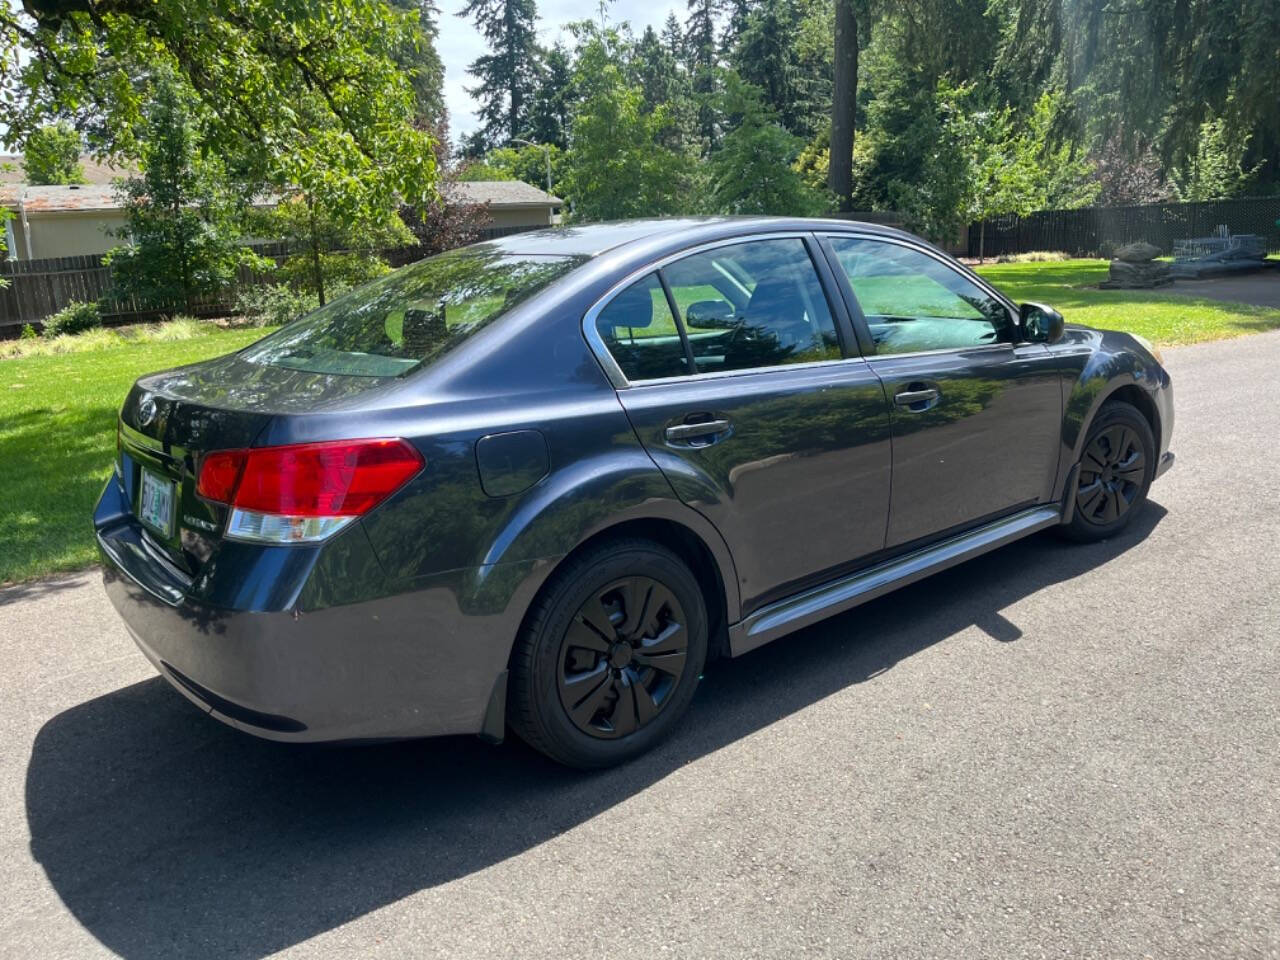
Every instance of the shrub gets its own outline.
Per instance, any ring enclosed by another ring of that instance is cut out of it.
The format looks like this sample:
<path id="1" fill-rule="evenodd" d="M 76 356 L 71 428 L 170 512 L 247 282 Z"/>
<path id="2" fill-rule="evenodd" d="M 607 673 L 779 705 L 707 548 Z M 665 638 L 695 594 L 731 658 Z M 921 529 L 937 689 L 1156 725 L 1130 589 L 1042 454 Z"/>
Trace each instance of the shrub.
<path id="1" fill-rule="evenodd" d="M 336 298 L 342 290 L 357 286 L 391 272 L 391 268 L 377 256 L 359 252 L 330 252 L 321 254 L 318 274 L 313 256 L 305 254 L 297 254 L 290 257 L 278 267 L 276 276 L 283 282 L 306 288 L 315 294 L 317 281 L 322 282 L 326 301 Z"/>
<path id="2" fill-rule="evenodd" d="M 77 334 L 101 326 L 102 322 L 97 303 L 91 302 L 73 302 L 43 321 L 43 337 L 50 338 L 67 334 Z"/>
<path id="3" fill-rule="evenodd" d="M 33 340 L 38 339 L 39 335 L 33 326 L 29 323 L 23 325 L 20 336 L 20 340 Z"/>
<path id="4" fill-rule="evenodd" d="M 240 291 L 236 299 L 236 310 L 243 324 L 251 326 L 277 326 L 285 324 L 316 308 L 319 300 L 314 293 L 296 291 L 288 285 L 256 285 Z"/>

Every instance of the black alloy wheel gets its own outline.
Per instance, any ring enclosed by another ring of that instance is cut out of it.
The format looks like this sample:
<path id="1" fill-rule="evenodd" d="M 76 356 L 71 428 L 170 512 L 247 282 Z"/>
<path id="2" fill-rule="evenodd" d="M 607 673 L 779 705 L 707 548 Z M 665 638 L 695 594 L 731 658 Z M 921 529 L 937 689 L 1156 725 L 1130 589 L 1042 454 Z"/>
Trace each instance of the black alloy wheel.
<path id="1" fill-rule="evenodd" d="M 580 607 L 568 627 L 561 647 L 558 686 L 560 701 L 576 728 L 592 736 L 607 739 L 626 736 L 649 724 L 667 705 L 685 669 L 688 652 L 687 620 L 683 608 L 670 589 L 651 577 L 635 575 L 616 580 L 597 591 Z"/>
<path id="2" fill-rule="evenodd" d="M 1122 423 L 1109 426 L 1092 438 L 1081 460 L 1080 480 L 1076 500 L 1076 512 L 1089 522 L 1101 525 L 1112 524 L 1131 508 L 1143 490 L 1147 467 L 1143 446 L 1136 430 Z"/>
<path id="3" fill-rule="evenodd" d="M 685 561 L 666 546 L 647 540 L 629 538 L 603 542 L 569 558 L 549 579 L 531 609 L 510 659 L 507 721 L 525 742 L 563 764 L 594 770 L 624 762 L 655 746 L 677 726 L 695 694 L 708 650 L 707 598 L 699 581 Z"/>
<path id="4" fill-rule="evenodd" d="M 1118 533 L 1128 525 L 1146 498 L 1154 473 L 1156 443 L 1151 424 L 1132 404 L 1113 400 L 1106 403 L 1096 416 L 1086 437 L 1079 465 L 1079 474 L 1071 522 L 1056 529 L 1066 538 L 1082 542 L 1090 542 L 1105 539 Z"/>

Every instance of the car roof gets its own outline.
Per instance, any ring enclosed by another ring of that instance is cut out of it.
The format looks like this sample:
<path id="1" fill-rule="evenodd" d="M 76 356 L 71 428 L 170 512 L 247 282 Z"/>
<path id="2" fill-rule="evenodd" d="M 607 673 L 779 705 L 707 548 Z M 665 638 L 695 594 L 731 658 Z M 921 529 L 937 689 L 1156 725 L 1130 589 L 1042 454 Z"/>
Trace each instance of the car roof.
<path id="1" fill-rule="evenodd" d="M 828 230 L 855 230 L 893 236 L 908 237 L 903 231 L 882 225 L 839 219 L 768 217 L 669 217 L 568 225 L 518 233 L 487 242 L 483 246 L 510 254 L 583 256 L 591 257 L 661 238 L 680 241 L 682 246 L 757 232 Z"/>

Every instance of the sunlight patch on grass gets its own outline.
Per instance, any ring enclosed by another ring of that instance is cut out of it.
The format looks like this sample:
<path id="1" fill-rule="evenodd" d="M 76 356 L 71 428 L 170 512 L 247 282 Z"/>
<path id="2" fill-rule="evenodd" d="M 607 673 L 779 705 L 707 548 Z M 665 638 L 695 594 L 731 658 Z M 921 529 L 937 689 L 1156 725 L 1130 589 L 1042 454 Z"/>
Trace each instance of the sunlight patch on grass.
<path id="1" fill-rule="evenodd" d="M 66 334 L 51 338 L 21 339 L 0 341 L 0 360 L 24 357 L 57 355 L 92 352 L 120 346 L 137 344 L 191 340 L 221 329 L 208 322 L 189 317 L 179 317 L 163 323 L 142 324 L 110 328 L 97 328 L 77 334 Z"/>
<path id="2" fill-rule="evenodd" d="M 1108 260 L 1073 260 L 1064 262 L 989 264 L 974 269 L 1013 300 L 1045 302 L 1062 312 L 1067 321 L 1101 329 L 1118 330 L 1141 335 L 1159 345 L 1176 345 L 1228 338 L 1280 328 L 1280 309 L 1189 297 L 1175 292 L 1176 286 L 1146 290 L 1099 290 L 1096 285 L 1108 277 Z"/>

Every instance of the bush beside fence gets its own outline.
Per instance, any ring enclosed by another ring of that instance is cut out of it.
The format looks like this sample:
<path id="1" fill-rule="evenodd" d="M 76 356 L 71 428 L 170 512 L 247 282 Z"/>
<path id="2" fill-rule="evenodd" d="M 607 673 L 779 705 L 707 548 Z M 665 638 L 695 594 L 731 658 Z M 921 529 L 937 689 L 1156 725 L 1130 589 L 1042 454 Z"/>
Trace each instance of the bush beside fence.
<path id="1" fill-rule="evenodd" d="M 1024 217 L 1007 216 L 970 226 L 968 241 L 968 256 L 978 257 L 984 230 L 983 250 L 987 258 L 1043 250 L 1065 251 L 1077 256 L 1109 257 L 1118 246 L 1142 240 L 1153 244 L 1166 254 L 1172 253 L 1175 240 L 1213 235 L 1222 224 L 1233 234 L 1256 234 L 1264 238 L 1268 253 L 1280 253 L 1280 195 L 1194 203 L 1178 203 L 1040 211 Z"/>

